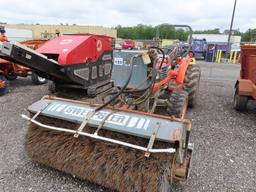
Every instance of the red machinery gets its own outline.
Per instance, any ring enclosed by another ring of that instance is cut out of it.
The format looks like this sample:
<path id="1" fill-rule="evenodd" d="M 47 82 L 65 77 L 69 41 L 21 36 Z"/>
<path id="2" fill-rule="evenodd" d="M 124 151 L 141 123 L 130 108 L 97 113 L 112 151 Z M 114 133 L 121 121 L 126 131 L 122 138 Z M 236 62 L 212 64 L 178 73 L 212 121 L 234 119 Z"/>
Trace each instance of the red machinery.
<path id="1" fill-rule="evenodd" d="M 32 69 L 40 76 L 52 80 L 53 82 L 50 87 L 50 91 L 55 91 L 61 88 L 78 88 L 87 90 L 87 93 L 93 95 L 97 93 L 97 91 L 102 91 L 108 87 L 111 86 L 110 79 L 112 67 L 112 48 L 110 44 L 112 39 L 109 37 L 101 35 L 83 34 L 71 34 L 69 35 L 61 35 L 47 42 L 35 51 L 33 51 L 20 44 L 14 43 L 14 44 L 6 42 L 3 44 L 1 52 L 11 60 Z"/>
<path id="2" fill-rule="evenodd" d="M 136 47 L 135 42 L 134 40 L 126 40 L 121 44 L 123 50 L 124 49 L 134 49 Z"/>

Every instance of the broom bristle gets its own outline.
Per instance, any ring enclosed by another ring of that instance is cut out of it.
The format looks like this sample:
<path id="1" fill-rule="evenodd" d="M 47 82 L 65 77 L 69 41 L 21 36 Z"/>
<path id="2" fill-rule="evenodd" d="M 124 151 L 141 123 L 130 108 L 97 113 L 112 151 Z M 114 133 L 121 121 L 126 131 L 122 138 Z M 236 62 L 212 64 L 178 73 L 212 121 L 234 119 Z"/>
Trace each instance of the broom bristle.
<path id="1" fill-rule="evenodd" d="M 101 141 L 81 136 L 78 138 L 74 138 L 71 134 L 49 130 L 41 128 L 34 124 L 30 124 L 27 132 L 25 146 L 27 152 L 31 159 L 43 164 L 97 184 L 113 190 L 122 191 L 170 191 L 170 182 L 171 168 L 174 155 L 161 153 L 155 154 L 151 154 L 149 158 L 145 157 L 143 152 L 122 146 Z M 135 144 L 146 146 L 147 144 L 147 140 L 135 137 L 107 131 L 101 130 L 101 135 L 112 138 L 123 140 Z M 78 126 L 76 124 L 51 118 L 40 116 L 38 121 L 55 126 L 64 127 L 71 129 Z M 161 147 L 165 148 L 170 147 L 170 144 L 156 142 L 155 147 Z M 86 127 L 85 132 L 93 132 L 93 128 Z"/>

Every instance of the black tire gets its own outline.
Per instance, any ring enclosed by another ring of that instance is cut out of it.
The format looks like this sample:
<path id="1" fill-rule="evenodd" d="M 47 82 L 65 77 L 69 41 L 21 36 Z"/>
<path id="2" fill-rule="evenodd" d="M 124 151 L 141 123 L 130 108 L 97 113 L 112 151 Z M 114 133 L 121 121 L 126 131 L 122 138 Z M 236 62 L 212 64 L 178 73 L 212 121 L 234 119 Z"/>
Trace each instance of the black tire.
<path id="1" fill-rule="evenodd" d="M 57 92 L 56 84 L 55 83 L 51 81 L 48 85 L 48 88 L 49 92 L 53 94 Z"/>
<path id="2" fill-rule="evenodd" d="M 236 88 L 234 96 L 233 105 L 236 110 L 242 112 L 246 111 L 247 107 L 248 100 L 249 100 L 248 96 L 239 95 L 239 92 L 238 88 Z"/>
<path id="3" fill-rule="evenodd" d="M 186 91 L 182 90 L 176 90 L 172 91 L 169 98 L 167 102 L 167 113 L 171 116 L 173 116 L 179 118 L 184 118 L 187 109 L 188 103 L 188 93 Z"/>
<path id="4" fill-rule="evenodd" d="M 5 84 L 5 86 L 1 88 L 0 89 L 0 96 L 2 96 L 8 93 L 8 82 L 6 78 L 2 75 L 0 75 L 0 81 L 4 82 Z"/>
<path id="5" fill-rule="evenodd" d="M 199 90 L 200 79 L 201 73 L 200 66 L 196 64 L 192 64 L 190 65 L 189 65 L 185 75 L 184 84 L 184 90 L 187 91 L 188 95 L 188 107 L 194 107 L 197 101 Z"/>
<path id="6" fill-rule="evenodd" d="M 18 74 L 10 74 L 12 73 L 6 75 L 6 79 L 10 81 L 16 80 L 18 76 L 16 75 Z"/>
<path id="7" fill-rule="evenodd" d="M 31 79 L 35 85 L 39 85 L 46 84 L 47 83 L 47 79 L 43 78 L 39 76 L 33 71 L 32 70 Z"/>

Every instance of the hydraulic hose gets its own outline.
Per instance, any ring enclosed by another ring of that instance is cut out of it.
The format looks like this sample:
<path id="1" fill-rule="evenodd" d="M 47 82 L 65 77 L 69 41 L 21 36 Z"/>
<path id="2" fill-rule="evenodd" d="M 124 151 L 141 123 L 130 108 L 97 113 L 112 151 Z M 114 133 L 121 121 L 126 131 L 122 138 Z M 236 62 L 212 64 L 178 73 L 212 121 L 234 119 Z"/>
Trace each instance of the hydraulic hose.
<path id="1" fill-rule="evenodd" d="M 155 84 L 156 79 L 157 75 L 156 66 L 156 62 L 154 62 L 152 71 L 153 77 L 151 81 L 147 87 L 141 90 L 125 90 L 127 87 L 131 79 L 133 71 L 134 63 L 133 61 L 135 57 L 139 56 L 137 55 L 136 55 L 131 58 L 131 67 L 129 75 L 127 80 L 125 84 L 120 90 L 119 92 L 110 93 L 109 95 L 115 94 L 109 101 L 102 105 L 96 108 L 95 111 L 98 111 L 102 109 L 106 106 L 113 102 L 123 93 L 131 93 L 145 91 L 147 90 Z M 156 49 L 160 51 L 163 57 L 159 68 L 161 69 L 162 66 L 164 62 L 165 55 L 164 51 L 160 48 L 156 47 L 152 46 L 154 47 L 150 47 L 150 49 Z M 147 95 L 143 94 L 144 95 L 140 98 L 142 99 L 139 103 L 140 103 L 149 98 L 152 93 L 152 89 Z M 145 97 L 144 99 L 141 98 Z"/>
<path id="2" fill-rule="evenodd" d="M 131 60 L 131 67 L 129 75 L 127 80 L 125 84 L 116 95 L 115 95 L 108 101 L 102 105 L 96 108 L 95 111 L 95 112 L 100 110 L 104 108 L 106 106 L 115 101 L 124 91 L 127 87 L 131 79 L 133 71 L 134 63 L 133 61 L 136 56 L 137 58 L 137 55 L 136 55 L 132 57 Z"/>
<path id="3" fill-rule="evenodd" d="M 148 94 L 145 94 L 146 92 L 134 102 L 132 103 L 136 105 L 140 104 L 149 98 L 152 94 L 153 89 L 151 89 Z M 154 85 L 156 80 L 157 75 L 157 71 L 155 66 L 157 62 L 154 62 L 153 69 L 152 68 L 153 72 L 152 70 L 153 77 L 152 80 L 147 89 L 147 90 L 151 87 L 153 88 Z M 149 48 L 154 49 L 155 49 L 159 50 L 162 54 L 163 58 L 159 67 L 161 69 L 164 62 L 165 54 L 164 52 L 161 48 L 157 47 L 153 47 L 155 46 Z M 136 90 L 131 90 L 134 92 L 136 92 Z"/>
<path id="4" fill-rule="evenodd" d="M 140 92 L 148 90 L 155 82 L 157 75 L 157 73 L 155 67 L 156 61 L 153 66 L 153 77 L 151 81 L 147 87 L 143 89 L 137 90 L 124 90 L 123 94 L 124 93 L 129 93 Z M 164 62 L 165 55 L 164 51 L 161 48 L 153 46 L 149 48 L 152 49 L 156 49 L 160 51 L 162 55 L 163 58 L 159 67 L 159 69 L 161 69 Z"/>
<path id="5" fill-rule="evenodd" d="M 164 51 L 160 48 L 155 46 L 151 46 L 153 47 L 150 47 L 150 49 L 156 49 L 160 51 L 162 55 L 163 59 L 162 60 L 159 68 L 161 69 L 162 66 L 164 62 L 165 55 Z"/>

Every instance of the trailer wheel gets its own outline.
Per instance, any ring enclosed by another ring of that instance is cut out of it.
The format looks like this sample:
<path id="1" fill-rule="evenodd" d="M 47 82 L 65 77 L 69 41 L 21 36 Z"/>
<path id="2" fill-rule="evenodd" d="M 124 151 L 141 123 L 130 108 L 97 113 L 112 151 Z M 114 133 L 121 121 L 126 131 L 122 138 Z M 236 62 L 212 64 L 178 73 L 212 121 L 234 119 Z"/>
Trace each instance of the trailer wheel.
<path id="1" fill-rule="evenodd" d="M 247 105 L 249 99 L 248 96 L 239 95 L 239 91 L 237 87 L 236 87 L 233 103 L 233 105 L 236 110 L 241 112 L 246 111 Z"/>
<path id="2" fill-rule="evenodd" d="M 184 81 L 184 90 L 187 91 L 188 95 L 188 106 L 190 107 L 194 107 L 197 101 L 197 98 L 199 93 L 199 89 L 200 79 L 201 73 L 200 66 L 196 64 L 192 64 L 190 65 L 189 65 L 187 70 L 186 73 Z"/>
<path id="3" fill-rule="evenodd" d="M 170 96 L 167 102 L 167 113 L 171 116 L 173 116 L 179 118 L 184 118 L 187 110 L 188 104 L 188 93 L 186 91 L 182 90 L 176 90 L 172 91 Z"/>
<path id="4" fill-rule="evenodd" d="M 2 75 L 0 75 L 0 96 L 2 96 L 8 93 L 8 82 L 6 78 Z"/>
<path id="5" fill-rule="evenodd" d="M 14 73 L 10 73 L 6 75 L 6 79 L 10 81 L 16 80 L 18 76 L 16 76 L 18 75 Z"/>
<path id="6" fill-rule="evenodd" d="M 46 84 L 47 83 L 47 79 L 41 77 L 36 74 L 36 72 L 32 71 L 31 78 L 31 79 L 35 85 L 39 85 Z"/>

